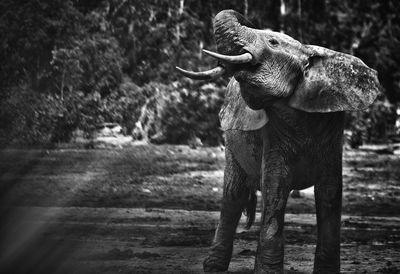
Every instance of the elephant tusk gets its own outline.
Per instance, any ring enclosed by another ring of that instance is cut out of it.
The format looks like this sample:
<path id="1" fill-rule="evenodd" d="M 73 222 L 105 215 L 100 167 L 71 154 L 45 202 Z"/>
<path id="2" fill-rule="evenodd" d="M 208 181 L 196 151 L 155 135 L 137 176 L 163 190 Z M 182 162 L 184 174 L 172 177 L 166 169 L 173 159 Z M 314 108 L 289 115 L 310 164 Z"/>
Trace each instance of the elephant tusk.
<path id="1" fill-rule="evenodd" d="M 252 61 L 253 57 L 250 53 L 247 52 L 240 55 L 230 56 L 232 55 L 226 55 L 218 53 L 213 52 L 208 50 L 203 49 L 203 53 L 204 52 L 209 55 L 218 59 L 219 60 L 230 63 L 237 64 L 247 63 L 251 61 Z"/>
<path id="2" fill-rule="evenodd" d="M 176 67 L 176 68 L 180 73 L 189 78 L 200 80 L 210 80 L 221 76 L 224 74 L 226 70 L 222 66 L 218 66 L 214 68 L 206 71 L 198 72 L 188 71 L 183 69 L 179 67 Z"/>

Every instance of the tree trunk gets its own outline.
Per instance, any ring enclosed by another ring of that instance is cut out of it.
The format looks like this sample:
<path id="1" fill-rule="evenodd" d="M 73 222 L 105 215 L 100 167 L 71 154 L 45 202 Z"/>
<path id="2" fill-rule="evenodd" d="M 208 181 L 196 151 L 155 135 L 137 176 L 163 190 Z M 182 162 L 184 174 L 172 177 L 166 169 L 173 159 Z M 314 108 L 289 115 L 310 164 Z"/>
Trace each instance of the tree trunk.
<path id="1" fill-rule="evenodd" d="M 204 43 L 201 39 L 199 42 L 199 48 L 198 59 L 201 60 L 202 58 L 202 51 L 204 47 Z"/>
<path id="2" fill-rule="evenodd" d="M 176 35 L 176 41 L 178 45 L 180 42 L 180 35 L 181 37 L 180 30 L 180 24 L 179 21 L 176 25 L 176 32 L 175 37 Z M 184 8 L 184 0 L 180 0 L 180 2 L 178 12 L 178 17 L 180 18 L 182 16 Z"/>
<path id="3" fill-rule="evenodd" d="M 280 0 L 280 30 L 278 30 L 282 33 L 286 32 L 285 31 L 285 21 L 286 11 L 286 7 L 285 0 Z"/>
<path id="4" fill-rule="evenodd" d="M 303 42 L 303 35 L 302 28 L 303 24 L 302 19 L 302 0 L 297 0 L 297 8 L 298 24 L 297 23 L 298 29 L 298 37 L 301 42 Z"/>
<path id="5" fill-rule="evenodd" d="M 180 0 L 180 5 L 178 13 L 180 17 L 183 13 L 184 7 L 184 0 Z"/>
<path id="6" fill-rule="evenodd" d="M 65 73 L 65 69 L 64 67 L 62 74 L 60 89 L 60 92 L 61 100 L 63 100 L 64 94 L 64 89 Z"/>

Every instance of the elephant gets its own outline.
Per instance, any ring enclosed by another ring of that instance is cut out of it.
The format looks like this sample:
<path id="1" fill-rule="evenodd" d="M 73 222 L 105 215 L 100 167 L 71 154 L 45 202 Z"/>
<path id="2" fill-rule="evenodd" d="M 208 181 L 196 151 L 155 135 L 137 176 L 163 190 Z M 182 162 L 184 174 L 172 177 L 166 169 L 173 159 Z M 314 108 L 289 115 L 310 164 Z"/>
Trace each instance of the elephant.
<path id="1" fill-rule="evenodd" d="M 209 256 L 204 260 L 203 267 L 205 272 L 224 271 L 228 269 L 232 254 L 234 237 L 239 220 L 243 212 L 247 214 L 247 229 L 254 221 L 257 201 L 256 190 L 261 191 L 262 202 L 261 221 L 254 268 L 254 273 L 284 273 L 284 219 L 286 203 L 290 192 L 314 186 L 317 226 L 317 239 L 313 273 L 340 273 L 340 237 L 342 194 L 342 153 L 345 112 L 363 110 L 373 103 L 381 89 L 376 72 L 354 56 L 313 45 L 305 45 L 285 34 L 268 30 L 255 29 L 241 14 L 231 10 L 225 10 L 218 13 L 213 20 L 217 52 L 204 51 L 218 60 L 217 67 L 208 71 L 196 72 L 176 68 L 185 76 L 196 79 L 212 80 L 223 75 L 232 76 L 226 91 L 224 104 L 220 112 L 221 127 L 224 131 L 226 164 L 224 172 L 224 187 L 220 217 Z"/>

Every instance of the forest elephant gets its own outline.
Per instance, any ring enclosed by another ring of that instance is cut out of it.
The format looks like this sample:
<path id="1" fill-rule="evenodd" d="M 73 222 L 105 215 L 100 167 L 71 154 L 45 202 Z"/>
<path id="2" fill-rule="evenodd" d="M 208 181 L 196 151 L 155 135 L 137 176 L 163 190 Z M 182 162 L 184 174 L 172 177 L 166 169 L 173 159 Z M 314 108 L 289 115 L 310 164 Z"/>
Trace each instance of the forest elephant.
<path id="1" fill-rule="evenodd" d="M 380 89 L 376 71 L 368 67 L 358 58 L 321 47 L 303 44 L 284 34 L 267 30 L 257 30 L 240 14 L 232 10 L 226 10 L 217 14 L 214 20 L 214 31 L 218 53 L 204 51 L 218 60 L 218 66 L 208 71 L 194 72 L 177 68 L 183 75 L 196 79 L 213 79 L 222 75 L 233 76 L 227 88 L 225 102 L 220 113 L 221 127 L 225 131 L 226 153 L 226 165 L 224 173 L 224 186 L 221 213 L 209 256 L 205 260 L 203 266 L 206 272 L 227 270 L 232 256 L 234 234 L 243 210 L 248 214 L 247 228 L 253 223 L 256 209 L 256 191 L 260 190 L 262 194 L 262 216 L 254 269 L 255 273 L 283 273 L 284 241 L 284 217 L 286 204 L 290 190 L 300 190 L 314 185 L 317 222 L 317 241 L 313 273 L 340 273 L 340 235 L 342 192 L 342 147 L 345 111 L 363 110 L 373 103 Z"/>

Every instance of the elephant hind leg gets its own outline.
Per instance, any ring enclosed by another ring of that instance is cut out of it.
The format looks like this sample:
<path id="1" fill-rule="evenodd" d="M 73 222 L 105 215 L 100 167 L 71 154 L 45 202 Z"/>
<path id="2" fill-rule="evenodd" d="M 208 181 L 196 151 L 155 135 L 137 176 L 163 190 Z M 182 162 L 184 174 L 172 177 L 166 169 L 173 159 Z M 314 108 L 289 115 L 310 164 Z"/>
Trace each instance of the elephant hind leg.
<path id="1" fill-rule="evenodd" d="M 203 264 L 204 271 L 209 272 L 217 272 L 227 270 L 231 259 L 233 247 L 233 241 L 237 226 L 243 211 L 246 211 L 248 218 L 248 226 L 254 221 L 256 198 L 255 192 L 251 190 L 247 181 L 247 175 L 234 158 L 232 153 L 228 148 L 226 151 L 226 165 L 224 175 L 224 187 L 221 212 L 218 226 L 216 230 L 212 245 L 210 254 L 205 260 Z"/>

